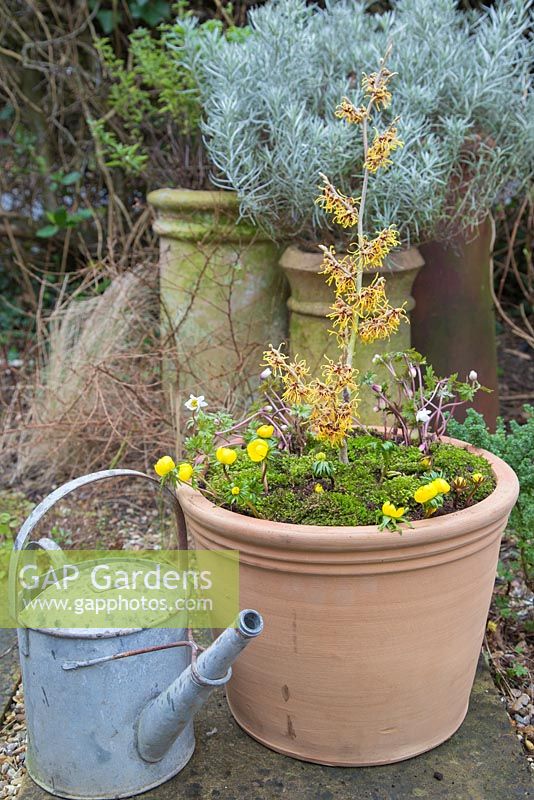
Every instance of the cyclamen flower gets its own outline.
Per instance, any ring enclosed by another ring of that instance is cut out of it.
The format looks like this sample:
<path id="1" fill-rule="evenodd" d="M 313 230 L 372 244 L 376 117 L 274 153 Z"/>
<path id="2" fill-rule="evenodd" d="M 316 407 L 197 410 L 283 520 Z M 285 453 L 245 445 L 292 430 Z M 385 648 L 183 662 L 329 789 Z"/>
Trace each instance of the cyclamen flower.
<path id="1" fill-rule="evenodd" d="M 208 406 L 207 401 L 206 403 L 204 395 L 196 396 L 195 397 L 192 393 L 189 398 L 185 403 L 185 407 L 189 410 L 194 412 L 202 409 Z"/>
<path id="2" fill-rule="evenodd" d="M 427 409 L 423 408 L 423 409 L 418 410 L 416 414 L 416 421 L 425 424 L 429 422 L 431 417 L 430 413 Z"/>

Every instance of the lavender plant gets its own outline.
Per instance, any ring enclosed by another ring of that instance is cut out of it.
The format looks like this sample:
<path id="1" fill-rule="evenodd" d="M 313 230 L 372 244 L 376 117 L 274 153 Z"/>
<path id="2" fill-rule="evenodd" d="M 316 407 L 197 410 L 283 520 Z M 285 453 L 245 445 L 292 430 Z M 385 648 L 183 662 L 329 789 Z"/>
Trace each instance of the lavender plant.
<path id="1" fill-rule="evenodd" d="M 534 145 L 534 109 L 529 71 L 534 55 L 532 40 L 528 33 L 530 3 L 519 0 L 502 0 L 491 9 L 468 13 L 458 10 L 455 0 L 397 0 L 391 13 L 370 15 L 363 0 L 327 0 L 324 11 L 301 0 L 276 0 L 249 13 L 250 35 L 239 45 L 212 35 L 199 43 L 193 19 L 186 21 L 181 42 L 176 43 L 175 56 L 196 78 L 204 110 L 203 132 L 217 185 L 238 191 L 242 210 L 277 237 L 300 235 L 316 241 L 330 222 L 314 202 L 319 173 L 324 171 L 342 192 L 350 196 L 352 183 L 361 181 L 362 174 L 354 174 L 354 162 L 361 163 L 362 145 L 354 129 L 337 125 L 333 111 L 339 98 L 346 95 L 356 107 L 364 100 L 358 77 L 368 64 L 376 62 L 391 40 L 394 46 L 389 65 L 399 76 L 389 120 L 402 115 L 402 137 L 407 143 L 386 176 L 378 176 L 368 211 L 378 228 L 395 218 L 403 244 L 412 244 L 446 235 L 449 230 L 468 227 L 481 221 L 494 202 L 515 194 L 532 173 Z"/>

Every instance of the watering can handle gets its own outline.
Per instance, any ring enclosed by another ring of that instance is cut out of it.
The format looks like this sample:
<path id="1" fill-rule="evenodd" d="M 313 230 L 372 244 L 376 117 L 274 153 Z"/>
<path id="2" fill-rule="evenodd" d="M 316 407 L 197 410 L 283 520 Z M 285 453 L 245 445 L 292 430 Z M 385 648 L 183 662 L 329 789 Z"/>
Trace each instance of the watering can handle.
<path id="1" fill-rule="evenodd" d="M 49 538 L 44 537 L 35 542 L 27 541 L 36 526 L 56 503 L 81 487 L 102 480 L 118 477 L 130 477 L 142 478 L 160 487 L 159 480 L 136 470 L 120 469 L 112 469 L 97 472 L 82 476 L 66 483 L 59 487 L 42 500 L 33 510 L 23 524 L 14 542 L 9 571 L 9 595 L 12 604 L 12 614 L 14 619 L 18 619 L 18 613 L 15 586 L 15 581 L 19 558 L 17 554 L 24 549 L 43 549 L 55 553 L 56 557 L 63 552 L 58 544 Z M 188 550 L 187 533 L 184 516 L 177 497 L 167 486 L 162 489 L 172 502 L 177 525 L 179 550 Z"/>
<path id="2" fill-rule="evenodd" d="M 97 472 L 82 476 L 64 484 L 52 492 L 39 503 L 24 522 L 14 542 L 13 549 L 19 551 L 31 545 L 27 540 L 35 527 L 52 507 L 60 500 L 83 486 L 102 480 L 118 477 L 125 477 L 130 476 L 145 479 L 159 487 L 159 480 L 139 471 L 124 469 L 112 469 Z M 184 515 L 177 497 L 168 487 L 163 487 L 163 490 L 172 502 L 177 524 L 179 549 L 188 550 L 187 535 Z M 45 545 L 43 549 L 58 549 L 60 548 L 49 540 L 42 539 L 32 547 Z"/>

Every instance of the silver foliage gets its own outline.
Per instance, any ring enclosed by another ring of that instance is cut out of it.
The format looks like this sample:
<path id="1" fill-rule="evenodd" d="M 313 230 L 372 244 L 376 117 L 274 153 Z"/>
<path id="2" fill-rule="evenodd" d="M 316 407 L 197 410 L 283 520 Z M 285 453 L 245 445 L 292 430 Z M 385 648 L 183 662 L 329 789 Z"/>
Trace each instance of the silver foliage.
<path id="1" fill-rule="evenodd" d="M 393 83 L 394 103 L 382 116 L 384 123 L 396 115 L 401 115 L 400 135 L 406 146 L 395 153 L 393 166 L 374 180 L 367 220 L 376 228 L 395 220 L 405 244 L 445 235 L 455 226 L 467 227 L 480 221 L 495 202 L 513 194 L 533 174 L 534 108 L 529 75 L 534 53 L 528 27 L 533 5 L 522 0 L 504 0 L 493 9 L 467 14 L 457 10 L 455 0 L 398 0 L 392 13 L 369 15 L 362 0 L 330 0 L 323 11 L 306 5 L 304 0 L 275 0 L 250 13 L 251 34 L 242 42 L 226 41 L 216 31 L 201 44 L 189 35 L 175 56 L 196 74 L 204 109 L 203 133 L 218 186 L 237 190 L 243 212 L 278 238 L 301 234 L 315 239 L 329 223 L 315 203 L 320 171 L 324 172 L 345 192 L 358 185 L 359 176 L 354 172 L 361 158 L 360 131 L 334 118 L 334 108 L 344 94 L 358 105 L 362 100 L 360 73 L 374 71 L 390 40 L 394 44 L 389 66 L 398 73 Z"/>

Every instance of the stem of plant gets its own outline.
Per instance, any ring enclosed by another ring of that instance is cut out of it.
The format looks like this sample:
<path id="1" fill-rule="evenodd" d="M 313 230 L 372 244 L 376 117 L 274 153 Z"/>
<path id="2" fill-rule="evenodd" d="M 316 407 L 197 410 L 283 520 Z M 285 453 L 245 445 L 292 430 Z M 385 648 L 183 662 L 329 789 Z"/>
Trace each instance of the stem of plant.
<path id="1" fill-rule="evenodd" d="M 263 459 L 262 466 L 262 474 L 261 474 L 263 486 L 264 486 L 265 493 L 268 494 L 269 492 L 269 488 L 267 478 L 267 461 Z"/>

